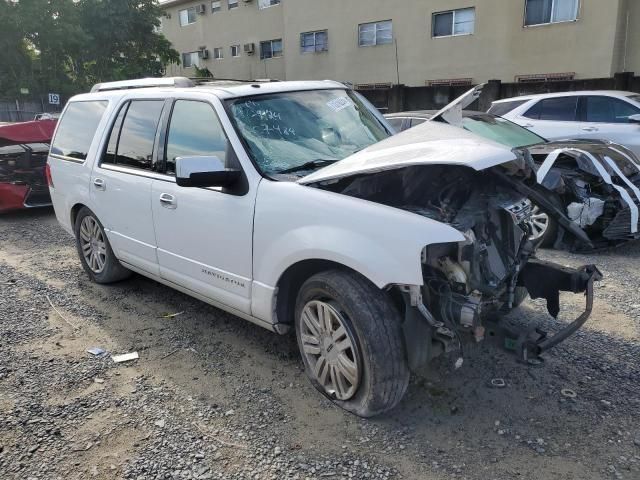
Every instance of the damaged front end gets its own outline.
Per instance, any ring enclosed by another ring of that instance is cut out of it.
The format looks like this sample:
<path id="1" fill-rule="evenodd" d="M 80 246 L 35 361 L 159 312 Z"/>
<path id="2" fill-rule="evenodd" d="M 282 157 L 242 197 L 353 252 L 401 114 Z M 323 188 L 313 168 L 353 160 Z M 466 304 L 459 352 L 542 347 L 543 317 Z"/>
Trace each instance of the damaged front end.
<path id="1" fill-rule="evenodd" d="M 558 229 L 554 247 L 578 251 L 612 247 L 631 240 L 640 239 L 640 165 L 632 152 L 621 146 L 605 142 L 591 141 L 566 141 L 537 145 L 519 150 L 521 154 L 532 162 L 536 170 L 535 181 L 547 190 L 551 203 L 561 207 L 574 225 L 581 228 L 589 238 L 589 242 L 574 242 L 574 236 L 566 236 L 566 229 Z"/>
<path id="2" fill-rule="evenodd" d="M 457 243 L 429 244 L 422 251 L 423 286 L 398 286 L 406 305 L 404 328 L 410 368 L 415 369 L 440 353 L 458 350 L 462 353 L 466 339 L 482 341 L 489 330 L 503 335 L 522 361 L 531 361 L 568 336 L 583 324 L 590 315 L 593 298 L 593 282 L 602 277 L 595 266 L 571 269 L 535 259 L 535 246 L 530 239 L 529 222 L 533 206 L 522 178 L 526 177 L 527 163 L 521 159 L 478 171 L 462 165 L 418 165 L 351 176 L 315 185 L 320 188 L 405 210 L 450 225 L 462 233 L 465 240 Z M 571 324 L 549 339 L 544 332 L 526 328 L 515 332 L 502 327 L 497 319 L 523 302 L 528 293 L 533 298 L 546 298 L 550 315 L 557 317 L 559 310 L 559 295 L 561 291 L 587 294 L 586 310 Z M 570 229 L 576 226 L 559 211 L 558 218 Z M 588 241 L 580 229 L 575 227 L 575 234 Z"/>

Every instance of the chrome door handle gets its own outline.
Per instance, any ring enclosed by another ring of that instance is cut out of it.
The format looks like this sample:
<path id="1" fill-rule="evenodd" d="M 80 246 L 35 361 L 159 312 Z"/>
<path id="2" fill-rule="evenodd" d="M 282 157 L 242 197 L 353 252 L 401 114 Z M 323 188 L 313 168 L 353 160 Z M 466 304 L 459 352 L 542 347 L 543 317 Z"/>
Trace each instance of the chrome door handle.
<path id="1" fill-rule="evenodd" d="M 599 129 L 595 127 L 583 127 L 582 130 L 584 131 L 591 132 L 598 131 Z"/>
<path id="2" fill-rule="evenodd" d="M 106 185 L 103 179 L 99 178 L 95 178 L 93 181 L 94 187 L 99 190 L 103 190 L 103 192 L 106 188 Z"/>
<path id="3" fill-rule="evenodd" d="M 159 198 L 159 200 L 162 206 L 169 209 L 176 209 L 177 207 L 177 202 L 176 198 L 172 195 L 167 193 L 162 193 Z"/>

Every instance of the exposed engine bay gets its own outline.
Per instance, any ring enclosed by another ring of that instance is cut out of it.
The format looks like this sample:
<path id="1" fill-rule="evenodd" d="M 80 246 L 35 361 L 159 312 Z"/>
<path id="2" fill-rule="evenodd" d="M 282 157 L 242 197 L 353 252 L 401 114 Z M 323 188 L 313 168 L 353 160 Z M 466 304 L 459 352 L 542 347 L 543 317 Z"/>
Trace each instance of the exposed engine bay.
<path id="1" fill-rule="evenodd" d="M 549 313 L 557 317 L 559 310 L 559 290 L 585 292 L 599 276 L 597 269 L 592 266 L 574 270 L 535 260 L 535 245 L 529 239 L 529 220 L 533 206 L 522 178 L 532 174 L 524 162 L 514 162 L 479 171 L 464 166 L 446 165 L 414 166 L 348 177 L 337 181 L 320 184 L 320 188 L 405 210 L 452 226 L 464 234 L 465 241 L 457 243 L 433 244 L 426 246 L 421 257 L 424 284 L 420 289 L 410 288 L 403 291 L 408 308 L 405 325 L 410 364 L 415 367 L 441 352 L 462 348 L 464 335 L 479 341 L 485 337 L 486 325 L 523 302 L 529 292 L 533 298 L 546 298 Z M 529 331 L 510 334 L 522 358 L 537 357 L 542 351 L 538 344 L 547 334 L 533 335 Z M 412 344 L 426 337 L 430 339 L 430 348 Z M 570 228 L 572 222 L 565 217 L 561 221 Z M 545 284 L 553 287 L 538 288 Z"/>

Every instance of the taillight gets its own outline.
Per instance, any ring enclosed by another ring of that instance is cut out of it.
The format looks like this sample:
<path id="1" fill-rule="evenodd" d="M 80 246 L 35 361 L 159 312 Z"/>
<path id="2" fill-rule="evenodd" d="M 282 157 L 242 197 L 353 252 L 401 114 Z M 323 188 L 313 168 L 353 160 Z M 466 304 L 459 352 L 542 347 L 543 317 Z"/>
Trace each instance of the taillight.
<path id="1" fill-rule="evenodd" d="M 45 168 L 45 176 L 47 183 L 49 187 L 54 188 L 53 180 L 52 179 L 50 167 L 49 163 L 46 163 Z"/>

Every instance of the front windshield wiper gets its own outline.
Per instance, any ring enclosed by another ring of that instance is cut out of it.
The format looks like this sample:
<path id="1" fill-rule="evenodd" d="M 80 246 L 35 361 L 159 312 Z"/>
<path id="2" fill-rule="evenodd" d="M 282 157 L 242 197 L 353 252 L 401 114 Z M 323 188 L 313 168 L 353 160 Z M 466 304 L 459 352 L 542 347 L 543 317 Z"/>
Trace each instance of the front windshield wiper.
<path id="1" fill-rule="evenodd" d="M 336 162 L 340 160 L 334 159 L 317 159 L 302 164 L 300 165 L 283 170 L 276 172 L 279 174 L 283 174 L 292 173 L 300 171 L 310 170 L 316 168 L 328 165 Z"/>

